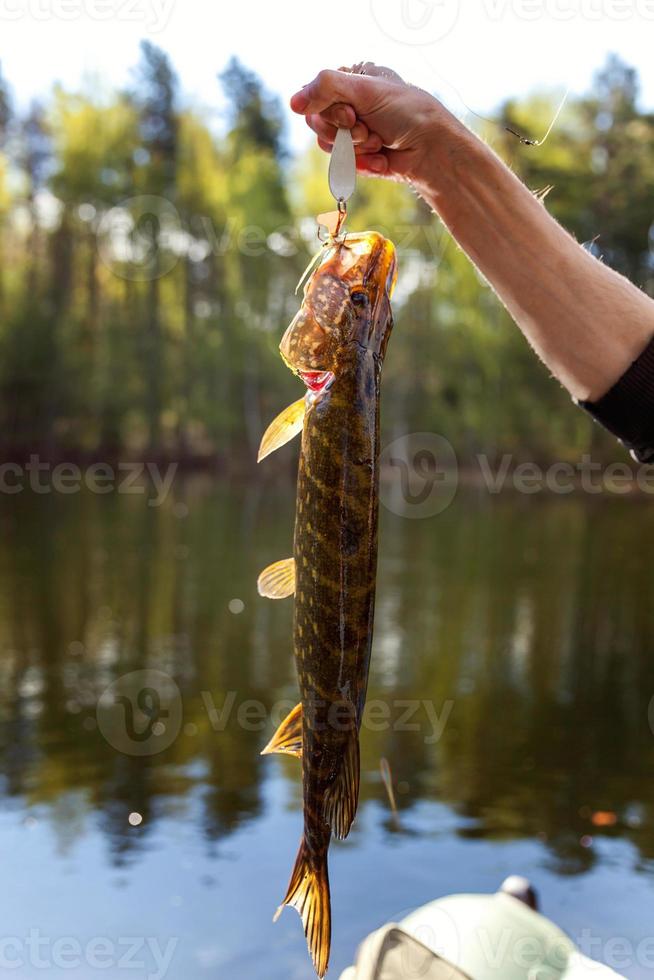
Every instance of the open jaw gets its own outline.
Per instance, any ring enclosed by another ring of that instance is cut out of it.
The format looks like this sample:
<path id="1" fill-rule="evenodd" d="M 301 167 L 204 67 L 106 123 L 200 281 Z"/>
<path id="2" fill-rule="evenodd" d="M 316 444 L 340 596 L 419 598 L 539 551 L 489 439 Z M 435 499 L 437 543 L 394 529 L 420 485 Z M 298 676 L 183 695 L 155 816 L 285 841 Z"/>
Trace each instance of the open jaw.
<path id="1" fill-rule="evenodd" d="M 315 394 L 321 393 L 330 385 L 334 378 L 334 373 L 330 371 L 298 371 L 299 375 L 309 390 Z"/>

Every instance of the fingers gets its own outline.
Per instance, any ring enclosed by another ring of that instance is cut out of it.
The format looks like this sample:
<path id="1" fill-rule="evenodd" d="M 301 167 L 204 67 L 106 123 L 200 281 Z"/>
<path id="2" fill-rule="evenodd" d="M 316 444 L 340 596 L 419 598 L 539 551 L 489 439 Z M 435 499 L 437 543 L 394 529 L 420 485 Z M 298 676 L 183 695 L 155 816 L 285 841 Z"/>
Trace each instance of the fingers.
<path id="1" fill-rule="evenodd" d="M 321 113 L 339 103 L 345 103 L 346 107 L 356 106 L 357 115 L 363 114 L 374 97 L 374 93 L 381 80 L 367 76 L 338 71 L 322 70 L 315 79 L 291 97 L 290 106 L 294 112 L 305 115 Z"/>
<path id="2" fill-rule="evenodd" d="M 355 110 L 349 105 L 342 103 L 337 103 L 322 112 L 322 118 L 336 126 L 352 129 L 355 125 L 357 121 Z"/>
<path id="3" fill-rule="evenodd" d="M 371 131 L 362 119 L 377 126 L 377 121 L 381 122 L 386 102 L 396 96 L 396 86 L 406 86 L 401 77 L 390 69 L 366 62 L 361 66 L 337 71 L 323 70 L 313 80 L 292 96 L 290 106 L 293 111 L 306 117 L 307 124 L 316 133 L 318 144 L 324 151 L 331 152 L 337 127 L 344 126 L 352 132 L 358 171 L 369 174 L 393 176 L 396 170 L 391 164 L 391 151 L 384 149 L 384 139 L 387 146 L 392 145 L 394 137 L 392 132 L 383 136 Z M 363 67 L 365 74 L 359 73 Z"/>
<path id="4" fill-rule="evenodd" d="M 378 153 L 382 148 L 382 142 L 380 137 L 376 134 L 370 134 L 366 140 L 362 142 L 354 144 L 355 156 Z M 333 147 L 334 137 L 333 135 L 326 137 L 319 135 L 317 141 L 319 146 L 327 153 L 331 153 Z"/>
<path id="5" fill-rule="evenodd" d="M 307 124 L 316 134 L 329 141 L 333 142 L 337 129 L 330 121 L 325 119 L 325 114 L 321 115 L 314 115 L 305 117 Z M 351 129 L 352 140 L 356 145 L 365 142 L 368 138 L 370 134 L 367 127 L 364 123 L 358 122 Z"/>
<path id="6" fill-rule="evenodd" d="M 351 131 L 356 152 L 375 152 L 381 149 L 382 143 L 381 137 L 374 133 L 370 133 L 364 123 L 357 123 Z M 323 116 L 317 115 L 306 117 L 307 124 L 330 149 L 335 139 L 337 128 L 325 121 Z"/>
<path id="7" fill-rule="evenodd" d="M 385 153 L 380 153 L 362 154 L 356 157 L 357 171 L 378 176 L 386 174 L 389 169 L 389 160 Z"/>
<path id="8" fill-rule="evenodd" d="M 367 76 L 380 77 L 402 85 L 406 84 L 401 76 L 392 69 L 385 66 L 376 65 L 374 62 L 366 61 L 357 64 L 350 69 L 342 66 L 341 71 L 363 74 Z"/>
<path id="9" fill-rule="evenodd" d="M 379 141 L 378 145 L 373 145 L 369 148 L 364 146 L 355 147 L 355 152 L 357 171 L 377 175 L 385 174 L 389 168 L 389 162 L 385 153 L 381 152 L 381 140 L 377 137 Z M 324 140 L 319 137 L 317 141 L 321 149 L 330 154 L 332 147 L 332 143 Z"/>

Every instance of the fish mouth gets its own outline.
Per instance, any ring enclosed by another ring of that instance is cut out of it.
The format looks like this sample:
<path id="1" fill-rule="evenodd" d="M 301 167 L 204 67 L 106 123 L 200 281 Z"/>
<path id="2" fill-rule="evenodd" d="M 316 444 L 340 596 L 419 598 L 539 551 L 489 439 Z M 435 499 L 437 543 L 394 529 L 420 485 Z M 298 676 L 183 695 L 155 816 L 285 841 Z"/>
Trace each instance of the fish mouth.
<path id="1" fill-rule="evenodd" d="M 321 394 L 331 384 L 334 378 L 334 373 L 330 371 L 298 371 L 297 373 L 310 391 L 315 394 Z"/>

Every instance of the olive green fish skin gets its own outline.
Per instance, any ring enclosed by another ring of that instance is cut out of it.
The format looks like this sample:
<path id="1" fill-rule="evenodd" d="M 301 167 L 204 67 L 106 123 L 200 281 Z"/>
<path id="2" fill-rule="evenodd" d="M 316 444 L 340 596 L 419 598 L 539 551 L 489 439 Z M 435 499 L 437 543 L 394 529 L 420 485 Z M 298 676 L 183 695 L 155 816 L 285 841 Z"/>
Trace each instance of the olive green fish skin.
<path id="1" fill-rule="evenodd" d="M 349 739 L 358 735 L 365 699 L 372 641 L 377 557 L 380 355 L 355 343 L 340 356 L 338 376 L 307 413 L 304 426 L 298 480 L 294 551 L 296 567 L 294 646 L 303 707 L 303 772 L 305 835 L 310 852 L 322 854 L 329 845 L 330 829 L 323 817 L 325 795 L 339 771 Z M 390 330 L 390 309 L 386 326 Z"/>
<path id="2" fill-rule="evenodd" d="M 313 392 L 306 397 L 298 478 L 294 548 L 294 648 L 303 710 L 294 709 L 275 734 L 273 751 L 291 751 L 302 759 L 304 832 L 282 906 L 291 904 L 299 912 L 316 972 L 322 978 L 328 968 L 331 937 L 331 911 L 327 854 L 331 836 L 346 837 L 357 809 L 359 781 L 359 732 L 365 700 L 372 643 L 377 553 L 380 382 L 382 364 L 392 325 L 390 299 L 397 271 L 393 244 L 375 232 L 363 232 L 329 243 L 324 258 L 305 287 L 303 303 L 280 342 L 280 352 L 287 366 L 302 377 Z M 283 413 L 284 425 L 293 426 Z M 301 737 L 296 725 L 301 718 Z"/>

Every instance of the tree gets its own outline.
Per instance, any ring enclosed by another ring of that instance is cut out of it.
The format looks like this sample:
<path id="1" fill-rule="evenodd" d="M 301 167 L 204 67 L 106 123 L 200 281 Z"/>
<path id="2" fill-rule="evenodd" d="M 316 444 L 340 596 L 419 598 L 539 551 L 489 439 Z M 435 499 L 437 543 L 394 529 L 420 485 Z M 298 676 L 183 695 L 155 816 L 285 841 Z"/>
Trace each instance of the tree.
<path id="1" fill-rule="evenodd" d="M 230 140 L 236 152 L 243 147 L 270 150 L 278 160 L 283 158 L 286 154 L 284 143 L 284 117 L 279 99 L 265 92 L 259 78 L 233 57 L 219 78 L 228 101 L 228 119 L 230 134 Z"/>
<path id="2" fill-rule="evenodd" d="M 637 106 L 638 84 L 636 71 L 612 54 L 603 69 L 596 75 L 593 90 L 581 106 L 591 133 L 591 165 L 596 176 L 593 185 L 592 209 L 597 222 L 598 248 L 608 262 L 654 294 L 654 280 L 651 257 L 649 250 L 654 196 L 654 174 L 651 163 L 654 152 L 654 114 L 639 113 Z"/>
<path id="3" fill-rule="evenodd" d="M 0 70 L 0 151 L 5 148 L 12 113 L 9 90 Z M 8 210 L 9 202 L 6 177 L 7 173 L 6 159 L 4 154 L 0 153 L 0 231 L 3 230 L 5 216 Z M 0 238 L 0 313 L 4 310 L 4 267 L 2 242 Z"/>
<path id="4" fill-rule="evenodd" d="M 39 239 L 39 221 L 37 207 L 37 199 L 45 184 L 51 162 L 51 141 L 44 108 L 41 103 L 35 100 L 31 104 L 27 115 L 21 120 L 19 138 L 20 142 L 19 161 L 25 180 L 27 201 L 30 219 L 30 238 L 28 250 L 27 297 L 34 298 L 37 291 L 37 279 Z"/>
<path id="5" fill-rule="evenodd" d="M 0 67 L 0 147 L 4 146 L 6 139 L 10 122 L 12 115 L 11 101 L 8 86 L 1 72 L 1 65 Z"/>
<path id="6" fill-rule="evenodd" d="M 140 135 L 146 159 L 142 172 L 142 186 L 145 194 L 163 198 L 166 202 L 175 203 L 176 169 L 178 142 L 177 92 L 178 82 L 167 55 L 150 42 L 141 42 L 141 63 L 138 70 L 138 86 L 134 97 L 139 113 Z M 147 322 L 143 350 L 147 395 L 147 418 L 150 448 L 154 451 L 160 444 L 165 365 L 160 305 L 161 247 L 159 222 L 156 214 L 151 216 L 143 232 L 149 239 L 151 261 Z"/>
<path id="7" fill-rule="evenodd" d="M 502 154 L 533 189 L 549 184 L 553 188 L 545 204 L 567 228 L 606 262 L 654 294 L 654 280 L 649 244 L 654 186 L 654 172 L 650 164 L 654 150 L 654 114 L 639 112 L 637 104 L 638 85 L 635 70 L 612 55 L 596 76 L 591 91 L 579 100 L 569 100 L 544 146 L 525 146 L 508 133 L 492 128 L 486 132 L 500 147 Z M 556 110 L 559 99 L 539 96 L 519 104 L 506 102 L 501 111 L 502 123 L 528 135 L 538 137 L 545 132 Z"/>
<path id="8" fill-rule="evenodd" d="M 219 260 L 224 279 L 230 283 L 228 305 L 242 307 L 244 315 L 240 324 L 229 309 L 221 321 L 223 354 L 218 383 L 224 395 L 224 401 L 236 411 L 245 428 L 249 453 L 253 455 L 261 429 L 261 359 L 267 355 L 262 326 L 269 319 L 274 282 L 280 282 L 280 261 L 268 247 L 269 236 L 282 233 L 293 222 L 283 165 L 283 116 L 278 100 L 266 93 L 259 78 L 233 58 L 219 78 L 228 101 L 229 128 L 225 146 L 227 195 L 237 246 Z M 230 433 L 227 448 L 230 455 L 244 444 Z M 289 262 L 281 266 L 288 276 Z"/>

